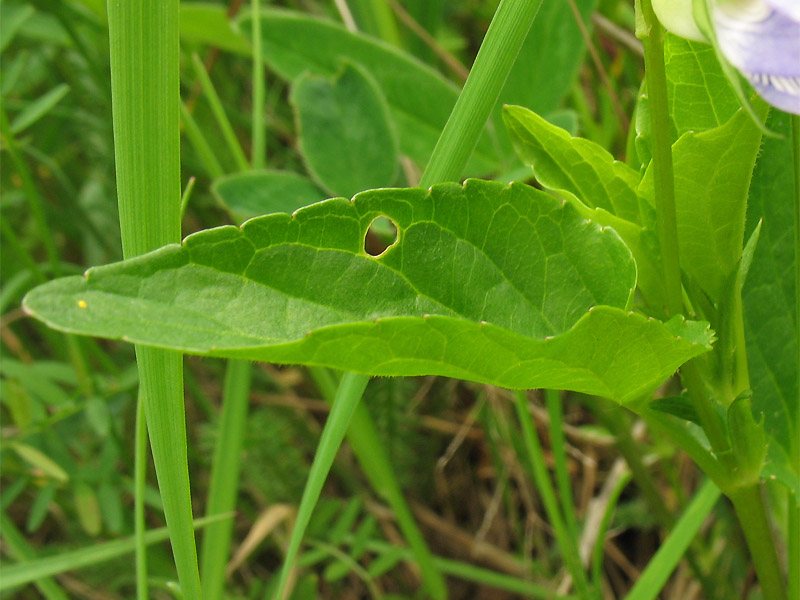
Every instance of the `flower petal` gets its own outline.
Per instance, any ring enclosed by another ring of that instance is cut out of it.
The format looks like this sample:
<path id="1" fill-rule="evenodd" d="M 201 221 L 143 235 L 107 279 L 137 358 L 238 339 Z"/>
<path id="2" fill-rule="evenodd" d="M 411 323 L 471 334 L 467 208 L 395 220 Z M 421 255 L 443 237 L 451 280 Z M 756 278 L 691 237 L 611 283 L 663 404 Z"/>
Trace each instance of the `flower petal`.
<path id="1" fill-rule="evenodd" d="M 786 16 L 796 21 L 800 21 L 800 2 L 797 0 L 765 0 L 770 7 L 782 13 Z"/>
<path id="2" fill-rule="evenodd" d="M 698 28 L 693 17 L 692 6 L 693 0 L 653 0 L 652 5 L 658 19 L 667 31 L 684 38 L 696 41 L 706 42 L 707 40 Z"/>
<path id="3" fill-rule="evenodd" d="M 713 12 L 713 20 L 719 46 L 730 63 L 740 71 L 767 102 L 785 111 L 800 114 L 800 23 L 772 5 L 791 4 L 785 0 L 749 0 L 745 2 L 727 3 L 716 5 Z"/>

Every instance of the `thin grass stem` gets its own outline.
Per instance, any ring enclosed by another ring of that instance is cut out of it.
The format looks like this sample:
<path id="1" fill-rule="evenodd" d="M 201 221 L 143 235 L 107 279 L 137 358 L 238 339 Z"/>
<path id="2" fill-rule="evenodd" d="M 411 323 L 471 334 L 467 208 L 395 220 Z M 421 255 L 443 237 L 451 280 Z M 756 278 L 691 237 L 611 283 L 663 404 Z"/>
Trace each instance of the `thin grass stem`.
<path id="1" fill-rule="evenodd" d="M 266 136 L 264 115 L 265 103 L 265 75 L 262 51 L 262 44 L 260 10 L 260 0 L 251 0 L 253 27 L 253 49 L 252 82 L 253 93 L 252 118 L 252 132 L 251 137 L 252 141 L 251 162 L 253 169 L 264 169 L 266 161 Z"/>
<path id="2" fill-rule="evenodd" d="M 218 435 L 207 500 L 206 517 L 227 513 L 235 510 L 241 464 L 241 452 L 247 419 L 252 371 L 250 361 L 230 360 L 227 365 Z M 204 533 L 201 552 L 201 566 L 204 600 L 218 600 L 222 598 L 225 581 L 225 569 L 229 557 L 232 536 L 233 522 L 227 519 L 208 526 Z"/>
<path id="3" fill-rule="evenodd" d="M 596 591 L 591 588 L 585 571 L 580 561 L 577 540 L 570 532 L 561 513 L 554 489 L 549 477 L 542 447 L 528 408 L 528 400 L 526 394 L 520 390 L 514 393 L 517 416 L 521 426 L 523 439 L 525 445 L 530 473 L 536 485 L 537 491 L 545 508 L 549 521 L 553 528 L 555 537 L 565 565 L 573 579 L 579 597 L 588 599 L 597 597 Z"/>
<path id="4" fill-rule="evenodd" d="M 441 182 L 456 181 L 460 178 L 494 107 L 504 84 L 541 4 L 541 0 L 502 0 L 496 11 L 463 89 L 439 138 L 420 182 L 420 187 L 427 187 Z"/>
<path id="5" fill-rule="evenodd" d="M 145 535 L 146 531 L 144 498 L 146 486 L 147 462 L 147 428 L 143 402 L 140 393 L 137 398 L 134 442 L 134 511 L 136 579 L 137 600 L 148 600 L 148 578 L 146 540 Z"/>
<path id="6" fill-rule="evenodd" d="M 285 556 L 276 591 L 276 600 L 286 600 L 286 588 L 291 570 L 299 551 L 301 542 L 337 452 L 344 438 L 353 415 L 370 378 L 346 372 L 342 377 L 327 421 L 323 430 L 300 503 L 294 527 Z"/>
<path id="7" fill-rule="evenodd" d="M 567 463 L 566 443 L 563 431 L 563 412 L 561 394 L 558 390 L 545 390 L 544 394 L 549 418 L 549 428 L 551 448 L 554 459 L 554 468 L 557 487 L 561 505 L 567 526 L 573 539 L 578 539 L 579 529 L 574 503 Z"/>
<path id="8" fill-rule="evenodd" d="M 222 133 L 231 155 L 233 157 L 237 167 L 241 171 L 246 171 L 250 168 L 243 150 L 237 138 L 229 119 L 228 118 L 218 94 L 202 61 L 195 52 L 192 56 L 192 63 L 196 74 L 201 83 L 204 94 L 213 114 L 218 126 Z"/>
<path id="9" fill-rule="evenodd" d="M 213 180 L 224 175 L 224 170 L 210 145 L 185 104 L 181 101 L 180 106 L 181 117 L 186 135 L 196 152 L 205 170 Z"/>

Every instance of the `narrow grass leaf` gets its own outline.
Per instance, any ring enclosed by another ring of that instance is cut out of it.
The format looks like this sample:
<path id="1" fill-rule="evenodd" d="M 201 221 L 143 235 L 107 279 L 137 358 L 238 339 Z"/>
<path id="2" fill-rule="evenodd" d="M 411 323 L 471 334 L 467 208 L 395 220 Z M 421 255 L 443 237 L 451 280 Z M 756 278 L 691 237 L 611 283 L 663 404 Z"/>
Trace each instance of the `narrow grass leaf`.
<path id="1" fill-rule="evenodd" d="M 3 567 L 3 575 L 0 579 L 0 591 L 5 591 L 13 587 L 29 583 L 58 574 L 100 564 L 134 552 L 136 543 L 134 536 L 110 542 L 106 542 L 78 550 L 74 550 L 43 558 L 34 559 Z M 144 537 L 144 543 L 148 545 L 168 540 L 169 536 L 167 527 L 145 532 Z M 231 518 L 230 513 L 211 517 L 194 520 L 194 528 L 202 528 L 212 523 Z"/>
<path id="2" fill-rule="evenodd" d="M 658 597 L 666 582 L 681 559 L 705 520 L 711 512 L 719 497 L 721 492 L 710 480 L 706 480 L 687 507 L 670 533 L 624 600 L 653 600 Z"/>
<path id="3" fill-rule="evenodd" d="M 20 133 L 44 116 L 59 102 L 64 98 L 69 91 L 69 86 L 66 84 L 60 84 L 33 101 L 24 108 L 11 123 L 11 132 L 16 135 Z"/>

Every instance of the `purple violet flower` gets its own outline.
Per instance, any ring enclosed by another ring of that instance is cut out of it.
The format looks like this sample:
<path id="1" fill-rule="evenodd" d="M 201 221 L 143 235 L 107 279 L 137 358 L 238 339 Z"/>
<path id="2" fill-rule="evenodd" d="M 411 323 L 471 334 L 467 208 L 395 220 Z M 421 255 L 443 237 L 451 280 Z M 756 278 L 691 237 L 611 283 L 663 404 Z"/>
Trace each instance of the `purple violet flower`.
<path id="1" fill-rule="evenodd" d="M 785 111 L 800 115 L 800 0 L 746 0 L 716 4 L 712 11 L 713 23 L 719 46 L 730 63 L 737 68 L 763 98 L 771 104 Z"/>
<path id="2" fill-rule="evenodd" d="M 728 62 L 742 73 L 754 88 L 768 103 L 790 113 L 800 114 L 800 0 L 708 0 L 711 19 L 718 45 Z M 692 14 L 692 3 L 701 0 L 653 0 L 653 7 L 659 19 L 666 28 L 677 35 L 701 41 L 704 37 L 694 22 Z"/>

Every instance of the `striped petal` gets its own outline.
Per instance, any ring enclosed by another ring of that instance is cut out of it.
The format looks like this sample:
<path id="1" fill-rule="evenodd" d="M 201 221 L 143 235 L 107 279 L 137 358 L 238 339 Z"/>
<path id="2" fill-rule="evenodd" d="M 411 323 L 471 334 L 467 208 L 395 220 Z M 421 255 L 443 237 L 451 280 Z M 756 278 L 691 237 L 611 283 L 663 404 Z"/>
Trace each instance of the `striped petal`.
<path id="1" fill-rule="evenodd" d="M 798 0 L 748 0 L 735 2 L 718 3 L 713 10 L 713 22 L 719 46 L 730 63 L 740 71 L 767 102 L 785 111 L 800 115 L 800 20 L 793 16 L 800 11 Z"/>

